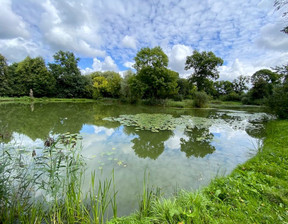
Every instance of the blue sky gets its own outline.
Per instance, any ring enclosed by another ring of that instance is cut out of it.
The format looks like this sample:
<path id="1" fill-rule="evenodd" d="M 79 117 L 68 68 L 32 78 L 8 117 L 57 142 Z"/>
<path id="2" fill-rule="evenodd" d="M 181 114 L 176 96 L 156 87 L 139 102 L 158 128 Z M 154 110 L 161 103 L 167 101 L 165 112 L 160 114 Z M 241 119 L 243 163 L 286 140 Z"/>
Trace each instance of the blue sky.
<path id="1" fill-rule="evenodd" d="M 178 72 L 185 78 L 192 72 L 184 70 L 185 60 L 195 49 L 201 51 L 212 51 L 224 60 L 224 66 L 219 68 L 221 79 L 232 80 L 240 75 L 251 75 L 257 70 L 287 63 L 288 55 L 288 36 L 280 32 L 287 22 L 282 17 L 282 12 L 276 11 L 273 6 L 273 0 L 243 0 L 239 1 L 223 0 L 219 1 L 209 0 L 108 0 L 0 0 L 0 54 L 4 55 L 10 63 L 23 60 L 28 55 L 32 57 L 42 56 L 48 62 L 53 60 L 53 54 L 59 50 L 72 51 L 80 60 L 79 67 L 84 75 L 94 71 L 100 71 L 113 70 L 122 74 L 133 65 L 133 59 L 142 47 L 150 47 L 161 46 L 163 50 L 169 57 L 169 68 Z"/>

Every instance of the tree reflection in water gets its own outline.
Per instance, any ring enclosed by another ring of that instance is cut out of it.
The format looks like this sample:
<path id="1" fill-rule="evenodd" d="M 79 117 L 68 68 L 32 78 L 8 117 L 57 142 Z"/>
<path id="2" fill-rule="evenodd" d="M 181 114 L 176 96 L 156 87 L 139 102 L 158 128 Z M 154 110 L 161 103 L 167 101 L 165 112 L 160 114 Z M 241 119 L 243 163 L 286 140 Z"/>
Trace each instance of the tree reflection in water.
<path id="1" fill-rule="evenodd" d="M 147 158 L 147 157 L 155 160 L 163 153 L 164 149 L 164 142 L 168 140 L 173 134 L 173 132 L 171 131 L 162 131 L 155 133 L 151 133 L 151 131 L 136 131 L 135 127 L 125 127 L 125 133 L 138 135 L 138 137 L 133 139 L 131 142 L 135 144 L 132 147 L 136 155 L 141 158 Z"/>
<path id="2" fill-rule="evenodd" d="M 213 140 L 214 134 L 210 133 L 208 128 L 199 128 L 195 127 L 186 132 L 185 130 L 185 136 L 186 134 L 189 138 L 190 139 L 186 140 L 183 138 L 180 139 L 181 143 L 181 151 L 186 153 L 186 157 L 188 158 L 192 156 L 196 157 L 200 157 L 202 158 L 206 156 L 207 154 L 211 154 L 216 150 L 214 146 L 211 145 L 211 141 Z"/>

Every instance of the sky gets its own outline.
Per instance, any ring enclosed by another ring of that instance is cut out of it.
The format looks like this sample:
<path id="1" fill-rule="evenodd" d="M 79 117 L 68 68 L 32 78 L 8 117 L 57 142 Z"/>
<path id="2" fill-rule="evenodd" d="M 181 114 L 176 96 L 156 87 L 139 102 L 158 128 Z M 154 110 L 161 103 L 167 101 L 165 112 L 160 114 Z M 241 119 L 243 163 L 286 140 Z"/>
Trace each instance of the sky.
<path id="1" fill-rule="evenodd" d="M 35 57 L 40 56 L 44 58 L 46 62 L 53 62 L 53 55 L 60 50 L 73 52 L 80 60 L 78 65 L 83 75 L 96 71 L 102 71 L 113 70 L 123 75 L 126 70 L 131 69 L 134 62 L 134 58 L 141 48 L 160 46 L 169 58 L 169 68 L 180 73 L 180 77 L 188 77 L 192 71 L 184 71 L 186 57 L 193 54 L 193 50 L 204 51 L 212 51 L 217 56 L 224 60 L 224 65 L 219 67 L 220 75 L 220 80 L 232 80 L 241 75 L 251 75 L 258 70 L 287 64 L 288 54 L 288 35 L 279 31 L 288 23 L 282 16 L 283 12 L 274 10 L 273 0 L 244 0 L 238 1 L 224 0 L 72 0 L 0 0 L 0 54 L 4 55 L 9 63 L 22 61 L 26 56 Z"/>

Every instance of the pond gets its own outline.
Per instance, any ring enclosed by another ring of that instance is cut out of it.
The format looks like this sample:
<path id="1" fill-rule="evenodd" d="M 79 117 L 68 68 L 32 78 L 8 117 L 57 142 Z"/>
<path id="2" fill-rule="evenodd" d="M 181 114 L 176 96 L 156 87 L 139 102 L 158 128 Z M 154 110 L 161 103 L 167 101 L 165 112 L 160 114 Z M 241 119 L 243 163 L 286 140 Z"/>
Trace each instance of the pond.
<path id="1" fill-rule="evenodd" d="M 126 215 L 138 208 L 138 201 L 141 193 L 145 172 L 149 178 L 149 186 L 157 187 L 161 193 L 168 196 L 176 192 L 180 189 L 195 190 L 207 185 L 214 177 L 229 174 L 238 164 L 243 163 L 257 153 L 264 135 L 263 122 L 272 117 L 259 111 L 248 110 L 206 109 L 182 109 L 159 107 L 152 107 L 125 105 L 101 105 L 94 103 L 37 103 L 33 104 L 0 104 L 0 134 L 2 143 L 18 145 L 40 153 L 46 138 L 69 132 L 78 133 L 82 136 L 83 154 L 87 164 L 86 174 L 87 178 L 83 188 L 90 186 L 90 175 L 95 170 L 98 178 L 110 178 L 114 168 L 115 183 L 117 191 L 118 216 Z"/>

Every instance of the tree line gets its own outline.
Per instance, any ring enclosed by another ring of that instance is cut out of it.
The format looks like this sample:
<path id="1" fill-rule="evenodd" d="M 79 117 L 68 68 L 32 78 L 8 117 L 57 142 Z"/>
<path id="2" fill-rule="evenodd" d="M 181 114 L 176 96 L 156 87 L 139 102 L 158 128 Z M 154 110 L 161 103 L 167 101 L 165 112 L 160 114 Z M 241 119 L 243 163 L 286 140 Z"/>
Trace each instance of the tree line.
<path id="1" fill-rule="evenodd" d="M 187 56 L 185 66 L 185 70 L 191 70 L 192 74 L 187 78 L 181 78 L 177 72 L 173 71 L 168 68 L 168 57 L 159 46 L 152 48 L 142 48 L 134 58 L 135 62 L 134 66 L 136 73 L 129 69 L 122 78 L 119 73 L 111 71 L 102 72 L 98 71 L 92 73 L 88 75 L 82 75 L 78 67 L 79 58 L 75 57 L 74 53 L 67 51 L 59 51 L 53 56 L 55 61 L 46 65 L 43 58 L 39 57 L 33 58 L 27 57 L 21 62 L 8 65 L 5 57 L 0 54 L 0 96 L 7 96 L 14 97 L 27 96 L 31 88 L 35 97 L 83 98 L 91 98 L 98 99 L 102 97 L 120 98 L 131 103 L 134 103 L 142 99 L 146 100 L 173 99 L 179 101 L 186 99 L 195 99 L 201 94 L 214 99 L 218 99 L 226 101 L 241 101 L 245 104 L 266 104 L 275 109 L 280 107 L 280 111 L 285 111 L 279 116 L 283 117 L 287 111 L 287 107 L 288 99 L 287 95 L 288 81 L 288 64 L 269 69 L 263 69 L 256 72 L 250 77 L 242 75 L 231 81 L 217 81 L 219 74 L 218 68 L 223 64 L 223 60 L 212 52 L 200 52 L 195 49 L 191 56 Z M 248 88 L 250 82 L 251 89 Z"/>

